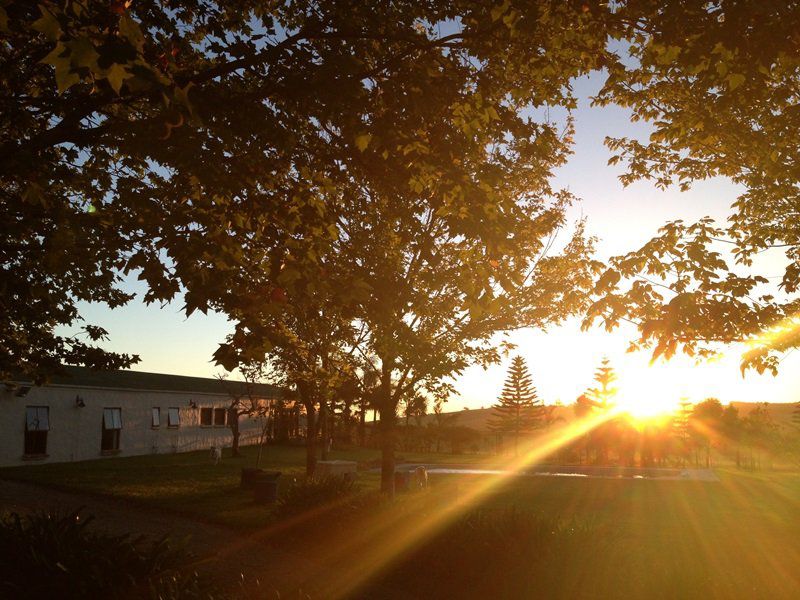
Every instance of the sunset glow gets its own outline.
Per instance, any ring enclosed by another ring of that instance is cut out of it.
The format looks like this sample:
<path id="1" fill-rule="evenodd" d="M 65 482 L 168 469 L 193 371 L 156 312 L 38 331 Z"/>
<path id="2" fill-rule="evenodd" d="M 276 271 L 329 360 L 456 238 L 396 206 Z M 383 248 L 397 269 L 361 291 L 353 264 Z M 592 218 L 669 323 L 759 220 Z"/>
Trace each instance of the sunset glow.
<path id="1" fill-rule="evenodd" d="M 685 382 L 674 381 L 672 386 L 660 386 L 654 385 L 654 369 L 645 367 L 646 368 L 634 368 L 621 372 L 618 383 L 619 391 L 615 399 L 615 407 L 618 412 L 629 415 L 636 420 L 647 420 L 672 414 L 678 407 Z"/>

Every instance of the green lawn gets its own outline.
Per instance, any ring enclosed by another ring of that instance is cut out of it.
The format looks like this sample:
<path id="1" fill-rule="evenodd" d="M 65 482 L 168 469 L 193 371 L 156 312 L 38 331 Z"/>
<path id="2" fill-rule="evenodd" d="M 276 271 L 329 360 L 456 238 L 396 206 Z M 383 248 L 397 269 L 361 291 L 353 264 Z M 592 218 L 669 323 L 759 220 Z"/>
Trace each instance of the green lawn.
<path id="1" fill-rule="evenodd" d="M 0 478 L 21 480 L 83 492 L 126 498 L 157 508 L 178 512 L 210 522 L 237 527 L 251 527 L 268 523 L 271 519 L 270 509 L 254 504 L 251 491 L 241 489 L 239 485 L 241 467 L 256 465 L 256 447 L 243 447 L 241 457 L 232 458 L 226 453 L 219 465 L 212 465 L 208 451 L 177 454 L 120 457 L 82 462 L 32 465 L 0 469 Z M 264 449 L 261 467 L 267 470 L 280 470 L 283 474 L 279 482 L 283 487 L 304 473 L 305 448 L 301 447 L 269 446 Z M 489 459 L 480 455 L 418 454 L 400 452 L 397 457 L 410 462 L 475 464 Z M 348 450 L 333 450 L 330 459 L 358 461 L 362 468 L 380 457 L 378 450 L 354 447 Z M 379 480 L 377 473 L 363 472 L 359 474 L 359 486 L 363 489 L 377 488 Z"/>
<path id="2" fill-rule="evenodd" d="M 489 488 L 478 504 L 484 509 L 516 507 L 550 520 L 591 533 L 578 535 L 578 543 L 549 556 L 548 542 L 531 549 L 508 531 L 499 544 L 491 535 L 453 545 L 434 546 L 432 551 L 410 560 L 410 565 L 390 573 L 384 583 L 424 597 L 593 598 L 800 598 L 800 473 L 763 472 L 754 474 L 722 470 L 719 482 L 544 478 L 520 478 Z M 435 482 L 439 489 L 451 485 L 451 497 L 462 500 L 488 481 L 485 476 L 439 476 Z M 462 550 L 464 546 L 484 544 L 487 550 Z M 417 579 L 412 574 L 426 570 L 426 580 Z M 519 546 L 528 554 L 517 557 Z M 452 555 L 441 562 L 436 556 Z M 449 577 L 457 568 L 458 578 Z"/>
<path id="3" fill-rule="evenodd" d="M 719 470 L 721 482 L 587 479 L 557 477 L 496 479 L 489 476 L 432 475 L 432 493 L 408 495 L 398 503 L 360 513 L 357 521 L 328 531 L 316 524 L 293 545 L 336 573 L 355 563 L 397 588 L 412 580 L 391 570 L 435 532 L 445 529 L 476 508 L 503 509 L 513 506 L 555 522 L 574 523 L 591 531 L 588 541 L 564 555 L 552 558 L 547 582 L 524 581 L 506 597 L 725 598 L 800 598 L 800 472 L 750 472 Z M 190 515 L 206 521 L 251 529 L 275 521 L 269 508 L 254 504 L 250 492 L 239 489 L 240 468 L 254 465 L 255 448 L 246 448 L 241 459 L 226 457 L 218 467 L 211 464 L 206 452 L 123 458 L 74 463 L 17 467 L 0 470 L 0 476 L 136 500 L 146 505 Z M 487 568 L 502 569 L 503 558 L 490 553 L 474 568 L 464 564 L 457 583 L 446 576 L 456 565 L 440 564 L 442 581 L 418 592 L 429 597 L 451 597 L 460 584 L 463 595 L 492 594 L 481 586 L 490 580 L 479 575 Z M 263 468 L 281 470 L 283 486 L 303 472 L 304 448 L 268 447 L 262 463 Z M 403 454 L 408 462 L 478 463 L 496 460 L 488 457 Z M 379 456 L 375 450 L 333 451 L 331 458 L 357 460 L 365 466 Z M 377 489 L 378 473 L 361 471 L 359 478 L 362 489 Z M 390 559 L 382 563 L 376 550 L 387 544 Z M 358 572 L 353 579 L 363 585 Z M 542 584 L 539 594 L 530 591 Z"/>

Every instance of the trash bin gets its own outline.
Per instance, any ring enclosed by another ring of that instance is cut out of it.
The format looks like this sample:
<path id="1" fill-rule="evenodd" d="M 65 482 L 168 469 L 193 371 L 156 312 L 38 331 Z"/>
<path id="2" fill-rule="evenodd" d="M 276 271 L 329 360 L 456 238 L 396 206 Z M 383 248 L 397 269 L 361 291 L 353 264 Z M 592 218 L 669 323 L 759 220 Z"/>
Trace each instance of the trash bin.
<path id="1" fill-rule="evenodd" d="M 396 471 L 394 474 L 394 486 L 396 492 L 404 491 L 408 491 L 409 485 L 409 473 L 406 471 Z"/>
<path id="2" fill-rule="evenodd" d="M 271 503 L 277 501 L 278 484 L 278 480 L 281 474 L 280 472 L 261 472 L 256 478 L 253 484 L 254 494 L 254 498 L 257 503 Z"/>
<path id="3" fill-rule="evenodd" d="M 257 468 L 245 468 L 247 467 L 241 469 L 241 488 L 252 488 L 257 478 L 263 473 L 264 473 L 263 469 Z"/>

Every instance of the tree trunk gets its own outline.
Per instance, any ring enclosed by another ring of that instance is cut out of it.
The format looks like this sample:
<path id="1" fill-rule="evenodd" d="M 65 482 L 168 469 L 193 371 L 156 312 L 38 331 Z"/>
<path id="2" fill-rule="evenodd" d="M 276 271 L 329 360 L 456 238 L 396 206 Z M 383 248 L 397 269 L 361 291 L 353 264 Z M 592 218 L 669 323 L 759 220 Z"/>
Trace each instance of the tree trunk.
<path id="1" fill-rule="evenodd" d="M 359 444 L 361 447 L 365 447 L 366 435 L 365 437 L 366 429 L 365 425 L 366 417 L 366 404 L 360 409 L 359 418 L 358 434 L 359 440 Z"/>
<path id="2" fill-rule="evenodd" d="M 240 438 L 239 419 L 239 412 L 234 408 L 229 409 L 228 421 L 232 436 L 231 448 L 233 457 L 237 457 L 240 456 L 239 443 Z"/>
<path id="3" fill-rule="evenodd" d="M 381 383 L 379 390 L 378 407 L 380 411 L 380 420 L 379 424 L 381 435 L 381 448 L 382 452 L 381 469 L 381 491 L 394 499 L 395 489 L 394 481 L 395 471 L 395 441 L 396 407 L 395 400 L 392 396 L 392 382 L 391 377 L 393 368 L 391 360 L 382 358 Z"/>
<path id="4" fill-rule="evenodd" d="M 382 452 L 381 465 L 381 491 L 386 494 L 391 498 L 394 498 L 395 490 L 394 482 L 395 464 L 395 451 L 394 428 L 395 415 L 393 410 L 382 409 L 381 412 L 381 418 L 379 423 L 381 439 L 381 448 Z"/>
<path id="5" fill-rule="evenodd" d="M 314 401 L 306 398 L 303 402 L 306 412 L 306 476 L 311 479 L 314 475 L 317 460 L 316 451 L 318 421 L 316 417 L 316 411 Z"/>
<path id="6" fill-rule="evenodd" d="M 321 460 L 328 460 L 329 454 L 328 450 L 329 446 L 329 438 L 331 434 L 329 427 L 329 415 L 328 406 L 326 401 L 320 401 L 319 420 L 319 428 L 321 432 Z"/>

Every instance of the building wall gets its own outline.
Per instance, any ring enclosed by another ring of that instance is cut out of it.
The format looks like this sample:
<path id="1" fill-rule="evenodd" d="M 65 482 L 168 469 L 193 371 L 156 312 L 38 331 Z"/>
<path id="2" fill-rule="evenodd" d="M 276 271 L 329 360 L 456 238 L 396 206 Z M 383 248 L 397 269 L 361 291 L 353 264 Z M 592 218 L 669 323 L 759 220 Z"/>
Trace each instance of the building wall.
<path id="1" fill-rule="evenodd" d="M 169 391 L 127 390 L 60 385 L 56 386 L 33 387 L 24 397 L 17 396 L 15 391 L 0 385 L 0 466 L 99 459 L 109 456 L 127 456 L 157 453 L 187 452 L 212 447 L 229 447 L 231 443 L 230 429 L 226 426 L 200 426 L 201 407 L 226 408 L 230 405 L 230 397 L 223 394 L 207 394 Z M 27 406 L 49 406 L 49 430 L 47 438 L 47 456 L 43 458 L 28 458 L 23 455 Z M 120 408 L 122 420 L 118 453 L 106 454 L 101 452 L 103 408 Z M 242 417 L 240 421 L 241 445 L 258 442 L 261 424 L 259 420 Z M 178 407 L 181 425 L 175 429 L 167 427 L 169 407 Z M 151 413 L 153 406 L 161 409 L 161 422 L 158 428 L 151 427 Z M 76 406 L 76 395 L 81 398 L 85 406 L 80 408 Z M 193 400 L 197 408 L 189 406 Z"/>

